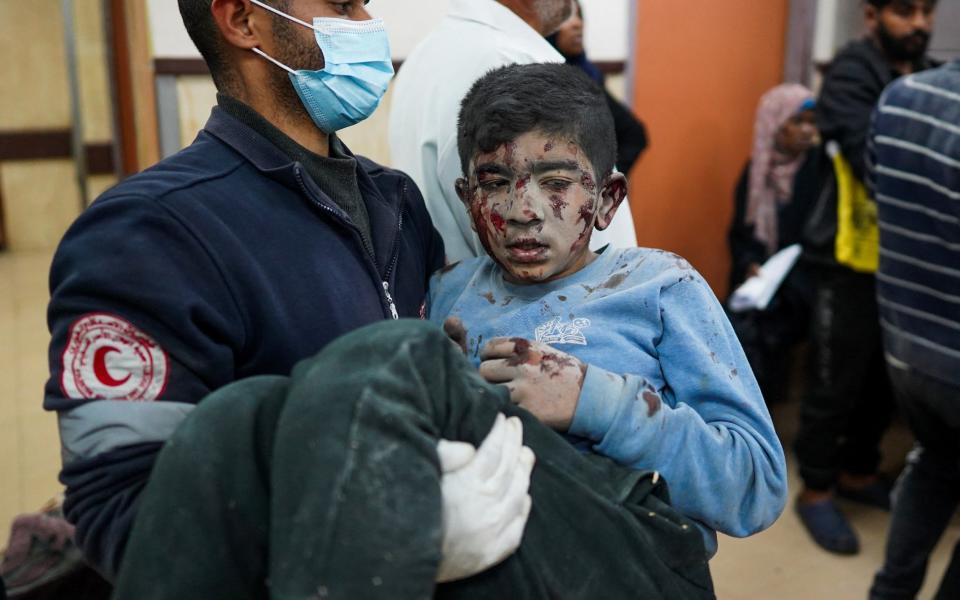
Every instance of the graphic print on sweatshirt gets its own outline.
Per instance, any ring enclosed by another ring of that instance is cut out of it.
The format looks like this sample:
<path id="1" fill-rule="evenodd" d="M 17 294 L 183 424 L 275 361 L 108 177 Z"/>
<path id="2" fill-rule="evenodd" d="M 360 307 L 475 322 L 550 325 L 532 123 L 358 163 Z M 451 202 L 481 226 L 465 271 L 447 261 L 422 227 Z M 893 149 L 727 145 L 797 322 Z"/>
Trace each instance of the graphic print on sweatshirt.
<path id="1" fill-rule="evenodd" d="M 561 317 L 554 317 L 554 318 L 536 328 L 534 339 L 538 342 L 550 345 L 565 344 L 588 345 L 587 339 L 583 331 L 591 325 L 590 319 L 584 318 L 579 318 L 575 319 L 571 322 L 565 323 Z"/>

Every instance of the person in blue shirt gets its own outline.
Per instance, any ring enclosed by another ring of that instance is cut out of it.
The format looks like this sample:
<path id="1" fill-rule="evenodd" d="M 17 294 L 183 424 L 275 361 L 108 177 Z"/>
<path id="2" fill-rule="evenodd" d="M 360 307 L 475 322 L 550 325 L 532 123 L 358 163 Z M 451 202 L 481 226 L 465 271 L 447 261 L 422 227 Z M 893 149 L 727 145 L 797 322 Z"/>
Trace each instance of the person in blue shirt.
<path id="1" fill-rule="evenodd" d="M 769 527 L 783 511 L 787 491 L 784 455 L 757 384 L 722 308 L 704 279 L 683 258 L 656 249 L 589 250 L 591 231 L 607 227 L 626 193 L 626 179 L 614 170 L 616 146 L 612 120 L 599 89 L 579 70 L 565 65 L 525 65 L 494 70 L 476 83 L 461 107 L 458 141 L 464 176 L 456 186 L 488 255 L 448 267 L 433 277 L 428 298 L 429 318 L 452 332 L 486 381 L 507 386 L 514 403 L 528 410 L 583 451 L 601 454 L 632 468 L 657 470 L 667 481 L 675 508 L 702 525 L 708 552 L 716 552 L 716 531 L 744 537 Z"/>
<path id="2" fill-rule="evenodd" d="M 960 504 L 960 348 L 960 205 L 960 59 L 944 66 L 902 78 L 886 88 L 875 110 L 867 146 L 867 181 L 877 202 L 880 256 L 876 290 L 887 366 L 899 408 L 916 438 L 914 448 L 907 457 L 907 466 L 897 483 L 883 566 L 876 574 L 869 595 L 872 600 L 916 597 L 924 582 L 930 556 Z M 960 544 L 956 545 L 934 598 L 960 598 Z"/>

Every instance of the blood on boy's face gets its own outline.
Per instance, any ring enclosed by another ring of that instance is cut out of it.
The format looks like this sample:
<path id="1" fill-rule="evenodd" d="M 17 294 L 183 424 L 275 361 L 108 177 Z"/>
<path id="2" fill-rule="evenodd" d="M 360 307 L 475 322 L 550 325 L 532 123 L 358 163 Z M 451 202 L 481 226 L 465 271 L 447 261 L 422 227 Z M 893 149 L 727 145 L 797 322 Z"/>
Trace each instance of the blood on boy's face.
<path id="1" fill-rule="evenodd" d="M 514 283 L 534 283 L 551 281 L 577 272 L 597 257 L 589 248 L 589 241 L 600 211 L 601 188 L 595 177 L 593 166 L 575 142 L 534 131 L 525 134 L 489 153 L 478 153 L 471 162 L 463 198 L 468 207 L 474 228 L 487 252 L 504 270 L 507 281 Z"/>

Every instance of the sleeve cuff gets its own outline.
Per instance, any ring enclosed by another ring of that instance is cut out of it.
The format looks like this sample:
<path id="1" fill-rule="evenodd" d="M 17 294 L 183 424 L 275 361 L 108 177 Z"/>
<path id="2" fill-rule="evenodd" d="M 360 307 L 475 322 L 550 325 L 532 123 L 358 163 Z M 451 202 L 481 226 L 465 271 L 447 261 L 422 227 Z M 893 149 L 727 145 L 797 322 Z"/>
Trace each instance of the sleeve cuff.
<path id="1" fill-rule="evenodd" d="M 569 430 L 570 434 L 598 442 L 602 440 L 614 423 L 618 412 L 618 400 L 622 396 L 626 381 L 623 377 L 607 371 L 593 365 L 588 365 L 574 418 Z"/>

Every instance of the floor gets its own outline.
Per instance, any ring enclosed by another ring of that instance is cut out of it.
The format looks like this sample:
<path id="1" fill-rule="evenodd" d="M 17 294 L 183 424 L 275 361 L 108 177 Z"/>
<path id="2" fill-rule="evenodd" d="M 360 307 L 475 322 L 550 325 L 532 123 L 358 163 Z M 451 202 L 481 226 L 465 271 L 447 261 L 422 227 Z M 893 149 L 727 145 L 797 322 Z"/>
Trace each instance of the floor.
<path id="1" fill-rule="evenodd" d="M 45 321 L 49 252 L 30 253 L 0 253 L 0 440 L 0 540 L 5 540 L 7 526 L 17 513 L 36 509 L 61 490 L 55 478 L 59 467 L 59 446 L 54 417 L 41 409 L 42 393 L 47 371 L 46 354 L 48 337 Z M 881 561 L 888 517 L 883 511 L 844 505 L 861 536 L 862 552 L 856 557 L 836 557 L 818 549 L 810 541 L 790 508 L 770 530 L 746 540 L 722 538 L 718 555 L 711 564 L 719 599 L 723 600 L 864 599 L 873 574 Z M 920 598 L 931 598 L 953 546 L 960 537 L 960 522 L 954 521 L 932 558 L 928 582 Z M 910 443 L 908 433 L 898 424 L 885 439 L 886 471 L 896 472 Z M 784 440 L 792 439 L 797 417 L 796 401 L 775 407 L 773 417 Z M 791 489 L 798 489 L 795 471 L 791 465 Z"/>

